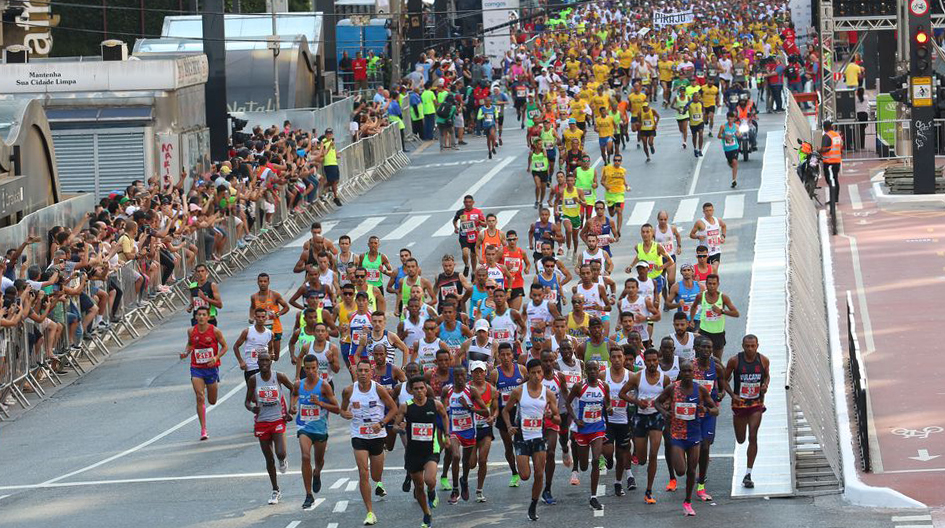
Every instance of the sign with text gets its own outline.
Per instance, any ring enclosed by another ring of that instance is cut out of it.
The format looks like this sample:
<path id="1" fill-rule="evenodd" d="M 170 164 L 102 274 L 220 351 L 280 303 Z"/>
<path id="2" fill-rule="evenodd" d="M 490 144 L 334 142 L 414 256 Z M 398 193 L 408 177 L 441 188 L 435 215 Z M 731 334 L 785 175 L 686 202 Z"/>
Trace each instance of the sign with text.
<path id="1" fill-rule="evenodd" d="M 482 27 L 489 28 L 504 24 L 517 19 L 520 5 L 519 0 L 485 0 L 482 4 Z M 499 62 L 512 47 L 511 36 L 511 27 L 506 26 L 484 34 L 484 52 L 490 59 L 493 67 L 499 66 Z"/>
<path id="2" fill-rule="evenodd" d="M 666 26 L 682 25 L 692 23 L 694 20 L 694 14 L 692 10 L 666 13 L 657 11 L 653 12 L 653 25 L 658 28 Z"/>
<path id="3" fill-rule="evenodd" d="M 177 182 L 182 166 L 180 150 L 180 140 L 178 134 L 170 133 L 155 133 L 157 145 L 158 169 L 157 173 L 160 180 L 162 189 L 166 189 L 172 186 Z"/>

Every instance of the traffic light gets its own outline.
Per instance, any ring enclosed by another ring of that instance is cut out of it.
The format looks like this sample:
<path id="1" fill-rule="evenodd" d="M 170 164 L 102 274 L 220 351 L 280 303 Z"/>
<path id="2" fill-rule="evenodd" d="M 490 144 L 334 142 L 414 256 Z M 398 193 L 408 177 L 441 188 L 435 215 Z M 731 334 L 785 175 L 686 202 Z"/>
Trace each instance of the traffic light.
<path id="1" fill-rule="evenodd" d="M 909 82 L 909 75 L 904 73 L 900 75 L 892 77 L 895 88 L 890 91 L 890 95 L 892 99 L 902 104 L 909 105 L 910 103 L 908 88 Z"/>
<path id="2" fill-rule="evenodd" d="M 912 59 L 913 75 L 922 76 L 926 76 L 931 75 L 932 70 L 931 65 L 930 35 L 921 24 L 916 29 L 913 40 Z"/>

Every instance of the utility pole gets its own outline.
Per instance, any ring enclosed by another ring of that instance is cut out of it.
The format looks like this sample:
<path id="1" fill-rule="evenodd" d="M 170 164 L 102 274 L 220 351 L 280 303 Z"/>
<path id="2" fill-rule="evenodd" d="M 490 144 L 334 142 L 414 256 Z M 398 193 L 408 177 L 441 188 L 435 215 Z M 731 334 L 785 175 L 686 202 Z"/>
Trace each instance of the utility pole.
<path id="1" fill-rule="evenodd" d="M 279 36 L 277 32 L 276 0 L 269 0 L 270 8 L 272 28 L 272 36 L 269 45 L 273 53 L 273 71 L 274 93 L 275 110 L 281 109 L 280 102 L 279 75 L 278 59 L 280 48 Z"/>
<path id="2" fill-rule="evenodd" d="M 402 35 L 402 4 L 403 0 L 391 0 L 391 29 L 392 33 L 391 50 L 391 78 L 392 84 L 396 84 L 402 79 L 401 70 L 401 52 L 403 40 Z"/>
<path id="3" fill-rule="evenodd" d="M 928 0 L 909 0 L 909 18 L 908 31 L 911 41 L 909 92 L 911 96 L 911 126 L 913 149 L 913 194 L 933 194 L 935 190 L 935 162 L 936 134 L 933 121 L 935 113 L 934 98 L 936 90 L 933 85 L 933 64 L 931 14 Z"/>
<path id="4" fill-rule="evenodd" d="M 226 81 L 226 52 L 225 45 L 224 0 L 203 0 L 202 5 L 203 10 L 202 19 L 203 51 L 206 55 L 209 69 L 207 82 L 205 86 L 205 116 L 207 125 L 210 131 L 210 155 L 213 160 L 226 160 L 229 136 L 227 110 Z"/>

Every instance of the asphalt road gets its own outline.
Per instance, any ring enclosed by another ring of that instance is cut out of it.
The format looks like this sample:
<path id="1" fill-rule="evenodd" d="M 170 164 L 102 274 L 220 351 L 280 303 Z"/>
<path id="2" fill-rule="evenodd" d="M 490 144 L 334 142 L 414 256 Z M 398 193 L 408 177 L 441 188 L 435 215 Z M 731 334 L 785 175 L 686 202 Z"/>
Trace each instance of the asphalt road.
<path id="1" fill-rule="evenodd" d="M 280 476 L 284 502 L 268 506 L 269 486 L 258 444 L 252 434 L 252 415 L 243 408 L 243 377 L 231 353 L 224 358 L 219 400 L 208 416 L 211 440 L 199 443 L 187 362 L 178 360 L 190 319 L 181 313 L 14 422 L 0 427 L 0 526 L 137 527 L 189 526 L 214 527 L 359 526 L 365 513 L 356 488 L 357 478 L 345 421 L 333 415 L 323 487 L 316 510 L 303 513 L 298 450 L 292 425 L 288 436 L 290 473 Z M 484 140 L 472 137 L 461 152 L 439 153 L 435 144 L 413 154 L 413 165 L 323 220 L 328 236 L 355 233 L 354 249 L 362 252 L 371 233 L 382 237 L 382 250 L 395 260 L 399 247 L 409 247 L 431 277 L 444 253 L 459 255 L 455 237 L 443 229 L 464 194 L 472 191 L 480 208 L 499 214 L 503 228 L 523 232 L 535 218 L 531 178 L 527 175 L 523 133 L 511 127 L 496 159 L 487 161 Z M 724 246 L 722 288 L 743 312 L 747 309 L 756 218 L 770 214 L 770 206 L 756 203 L 763 153 L 760 149 L 741 169 L 738 190 L 729 189 L 729 173 L 718 140 L 712 139 L 700 164 L 689 149 L 681 151 L 675 124 L 666 122 L 657 138 L 657 154 L 650 165 L 632 145 L 624 154 L 632 188 L 626 205 L 624 239 L 616 248 L 616 277 L 621 280 L 641 223 L 655 221 L 657 211 L 665 209 L 686 234 L 705 200 L 715 203 L 717 214 L 728 222 L 729 235 Z M 733 441 L 730 411 L 723 405 L 708 486 L 716 502 L 695 504 L 700 523 L 727 523 L 739 526 L 892 526 L 889 512 L 849 508 L 837 496 L 763 500 L 730 499 Z M 656 485 L 657 505 L 645 506 L 641 488 L 621 498 L 613 497 L 611 473 L 600 480 L 608 486 L 603 515 L 597 516 L 587 507 L 588 476 L 578 488 L 567 485 L 567 470 L 559 466 L 554 485 L 558 506 L 539 506 L 540 525 L 595 527 L 645 524 L 653 528 L 684 523 L 680 494 L 664 493 L 666 467 L 661 463 Z M 510 490 L 500 442 L 492 449 L 492 465 L 485 490 L 488 503 L 447 505 L 445 493 L 434 513 L 434 525 L 459 527 L 514 525 L 524 521 L 529 487 Z M 270 273 L 273 288 L 287 294 L 300 285 L 301 277 L 291 272 L 302 242 L 296 240 L 223 283 L 220 326 L 231 345 L 246 324 L 247 303 L 259 271 Z M 418 526 L 421 513 L 411 497 L 401 492 L 402 447 L 389 454 L 385 482 L 391 494 L 374 507 L 382 526 Z M 782 116 L 762 116 L 759 148 L 764 149 L 764 131 L 783 126 Z M 744 333 L 743 318 L 728 320 L 730 336 Z M 656 336 L 669 335 L 670 322 L 658 322 Z M 692 260 L 695 246 L 685 238 L 683 255 Z M 289 371 L 288 359 L 281 359 L 274 368 Z M 587 142 L 596 161 L 596 138 Z"/>

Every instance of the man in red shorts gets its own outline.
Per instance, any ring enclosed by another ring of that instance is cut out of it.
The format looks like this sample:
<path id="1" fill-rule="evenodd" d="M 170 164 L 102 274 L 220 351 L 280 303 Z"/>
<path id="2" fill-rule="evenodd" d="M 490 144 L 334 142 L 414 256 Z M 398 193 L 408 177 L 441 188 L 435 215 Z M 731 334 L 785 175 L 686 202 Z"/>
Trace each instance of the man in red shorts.
<path id="1" fill-rule="evenodd" d="M 277 482 L 275 458 L 279 459 L 279 471 L 284 474 L 288 469 L 285 435 L 287 420 L 297 412 L 294 406 L 287 410 L 286 401 L 282 393 L 282 387 L 294 392 L 294 385 L 287 375 L 271 370 L 272 360 L 268 352 L 261 352 L 258 357 L 259 372 L 247 380 L 247 390 L 244 404 L 247 409 L 255 414 L 254 432 L 259 441 L 265 460 L 272 488 L 272 492 L 268 504 L 273 505 L 278 504 L 281 497 L 281 492 Z"/>

